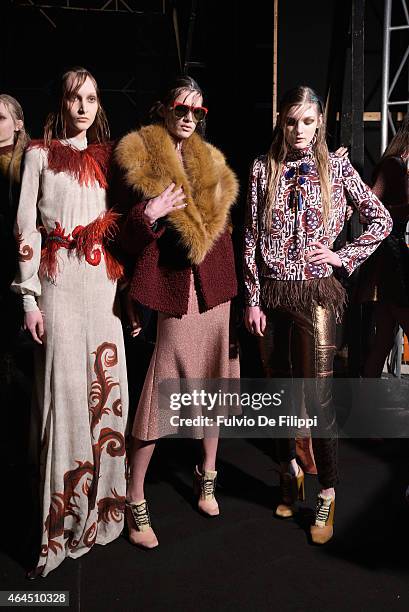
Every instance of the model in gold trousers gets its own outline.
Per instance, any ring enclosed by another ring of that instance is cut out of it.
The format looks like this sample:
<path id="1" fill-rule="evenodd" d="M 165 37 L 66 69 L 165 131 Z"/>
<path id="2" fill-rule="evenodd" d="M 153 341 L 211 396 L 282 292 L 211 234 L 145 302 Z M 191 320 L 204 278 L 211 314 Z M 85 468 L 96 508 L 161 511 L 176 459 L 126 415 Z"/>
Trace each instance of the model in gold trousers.
<path id="1" fill-rule="evenodd" d="M 273 370 L 278 373 L 272 361 L 273 353 L 277 353 L 280 347 L 289 357 L 290 372 L 292 377 L 298 379 L 315 379 L 304 382 L 304 396 L 306 412 L 309 417 L 317 416 L 319 430 L 324 437 L 313 437 L 312 441 L 319 481 L 324 489 L 334 487 L 338 483 L 336 422 L 332 399 L 332 381 L 336 323 L 333 309 L 314 304 L 303 312 L 283 308 L 267 311 L 267 326 L 264 337 L 260 339 L 261 356 L 265 375 L 270 377 Z M 278 461 L 287 463 L 296 458 L 295 439 L 279 438 L 277 442 Z"/>

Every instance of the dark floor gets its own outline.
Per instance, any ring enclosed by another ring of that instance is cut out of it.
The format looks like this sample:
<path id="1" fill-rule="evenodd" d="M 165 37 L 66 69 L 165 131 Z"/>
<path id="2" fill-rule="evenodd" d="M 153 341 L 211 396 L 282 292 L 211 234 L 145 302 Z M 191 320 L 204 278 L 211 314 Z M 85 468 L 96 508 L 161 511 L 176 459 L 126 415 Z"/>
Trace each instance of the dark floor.
<path id="1" fill-rule="evenodd" d="M 198 611 L 217 610 L 270 611 L 327 611 L 409 610 L 409 509 L 403 495 L 409 476 L 406 444 L 400 440 L 340 442 L 341 484 L 337 490 L 336 527 L 334 540 L 325 547 L 311 546 L 306 534 L 313 507 L 317 484 L 315 477 L 307 477 L 307 502 L 301 505 L 297 520 L 278 521 L 273 515 L 278 493 L 278 476 L 269 452 L 271 441 L 221 440 L 218 469 L 220 474 L 218 496 L 222 514 L 216 519 L 205 519 L 192 508 L 190 466 L 193 450 L 188 440 L 163 440 L 152 464 L 147 492 L 160 547 L 152 552 L 135 549 L 122 537 L 107 547 L 95 546 L 87 555 L 76 561 L 69 559 L 47 577 L 33 582 L 25 580 L 23 564 L 29 559 L 23 542 L 29 519 L 22 477 L 17 466 L 2 490 L 2 551 L 0 555 L 1 589 L 66 590 L 70 592 L 71 609 L 88 611 L 101 610 Z"/>

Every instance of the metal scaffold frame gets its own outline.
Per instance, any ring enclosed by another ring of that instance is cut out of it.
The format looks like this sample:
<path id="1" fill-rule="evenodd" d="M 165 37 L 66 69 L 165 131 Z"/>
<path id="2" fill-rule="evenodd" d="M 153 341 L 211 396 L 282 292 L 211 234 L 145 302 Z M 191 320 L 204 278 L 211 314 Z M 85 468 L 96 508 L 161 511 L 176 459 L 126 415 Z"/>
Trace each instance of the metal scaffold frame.
<path id="1" fill-rule="evenodd" d="M 79 6 L 78 3 L 71 0 L 58 0 L 51 3 L 47 2 L 31 0 L 12 0 L 12 4 L 19 8 L 37 9 L 40 14 L 47 20 L 52 27 L 57 28 L 57 24 L 49 13 L 58 10 L 98 13 L 126 13 L 136 15 L 144 15 L 148 12 L 145 10 L 140 10 L 132 6 L 136 0 L 101 0 L 97 2 L 97 6 Z M 166 8 L 166 0 L 157 0 L 157 6 L 161 5 L 161 9 L 148 11 L 151 14 L 165 14 Z"/>
<path id="2" fill-rule="evenodd" d="M 56 19 L 65 13 L 92 14 L 103 14 L 110 18 L 113 15 L 117 16 L 126 14 L 137 20 L 137 24 L 141 23 L 140 18 L 164 17 L 167 13 L 172 0 L 150 0 L 149 6 L 145 9 L 146 3 L 136 0 L 95 0 L 87 2 L 86 0 L 9 0 L 13 10 L 30 10 L 41 15 L 52 28 L 57 29 L 61 26 L 61 19 Z M 137 108 L 136 95 L 144 90 L 136 87 L 136 78 L 132 75 L 126 75 L 124 85 L 120 84 L 113 88 L 100 88 L 101 93 L 119 94 L 124 95 L 133 106 Z M 48 92 L 51 87 L 51 82 L 45 82 L 42 86 L 23 88 L 27 91 L 35 91 Z M 140 40 L 144 40 L 141 35 Z"/>
<path id="3" fill-rule="evenodd" d="M 385 0 L 384 11 L 384 33 L 383 56 L 382 85 L 381 133 L 381 154 L 384 151 L 388 143 L 388 125 L 391 129 L 394 135 L 396 131 L 390 111 L 391 106 L 406 106 L 409 113 L 409 85 L 406 99 L 402 100 L 393 100 L 392 95 L 395 87 L 402 72 L 405 67 L 408 72 L 408 84 L 409 82 L 409 0 L 395 0 L 396 4 L 400 3 L 402 7 L 406 23 L 397 25 L 392 25 L 392 10 L 394 6 L 394 0 Z M 391 69 L 390 65 L 392 32 L 406 30 L 408 34 L 408 44 L 397 69 L 391 81 Z"/>

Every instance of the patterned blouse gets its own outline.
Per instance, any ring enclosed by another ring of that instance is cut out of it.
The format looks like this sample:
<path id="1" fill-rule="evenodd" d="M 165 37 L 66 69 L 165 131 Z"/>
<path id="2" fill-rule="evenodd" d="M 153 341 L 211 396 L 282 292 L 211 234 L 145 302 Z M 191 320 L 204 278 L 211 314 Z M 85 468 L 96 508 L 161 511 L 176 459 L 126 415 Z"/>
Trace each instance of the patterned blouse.
<path id="1" fill-rule="evenodd" d="M 366 230 L 356 240 L 337 251 L 347 275 L 351 274 L 378 246 L 391 231 L 392 223 L 389 213 L 361 178 L 346 156 L 342 158 L 330 153 L 330 164 L 332 193 L 330 213 L 326 229 L 323 222 L 320 182 L 313 152 L 311 146 L 299 151 L 291 151 L 286 160 L 279 181 L 276 205 L 272 212 L 271 228 L 266 231 L 264 219 L 264 206 L 267 183 L 267 155 L 255 158 L 250 175 L 247 216 L 245 229 L 244 272 L 246 303 L 250 306 L 260 305 L 260 276 L 280 281 L 317 279 L 331 276 L 333 269 L 330 264 L 316 264 L 307 261 L 306 256 L 312 242 L 318 241 L 331 248 L 344 225 L 346 209 L 346 194 L 359 211 L 360 222 L 367 225 Z"/>

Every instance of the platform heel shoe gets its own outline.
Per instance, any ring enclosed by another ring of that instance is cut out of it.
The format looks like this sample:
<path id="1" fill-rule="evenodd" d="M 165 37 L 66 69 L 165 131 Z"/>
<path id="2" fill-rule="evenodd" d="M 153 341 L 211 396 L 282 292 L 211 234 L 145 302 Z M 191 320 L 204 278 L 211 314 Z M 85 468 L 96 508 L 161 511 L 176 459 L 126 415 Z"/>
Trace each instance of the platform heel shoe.
<path id="1" fill-rule="evenodd" d="M 198 497 L 198 509 L 206 515 L 211 517 L 218 516 L 220 513 L 219 507 L 215 497 L 215 493 L 217 477 L 217 471 L 205 470 L 203 474 L 199 470 L 197 465 L 194 472 L 194 482 L 193 487 L 196 497 Z"/>
<path id="2" fill-rule="evenodd" d="M 129 538 L 131 543 L 146 549 L 151 549 L 158 546 L 158 540 L 151 526 L 149 511 L 147 502 L 145 499 L 138 502 L 126 501 L 126 507 L 128 524 Z"/>
<path id="3" fill-rule="evenodd" d="M 319 493 L 317 500 L 315 523 L 310 527 L 311 539 L 316 544 L 324 544 L 332 538 L 333 534 L 334 515 L 335 507 L 335 498 L 331 496 L 324 496 Z"/>
<path id="4" fill-rule="evenodd" d="M 301 501 L 305 501 L 304 475 L 303 470 L 299 467 L 298 473 L 296 476 L 287 472 L 280 475 L 280 485 L 282 502 L 277 506 L 275 514 L 281 518 L 288 518 L 294 516 L 294 506 L 297 500 Z"/>

